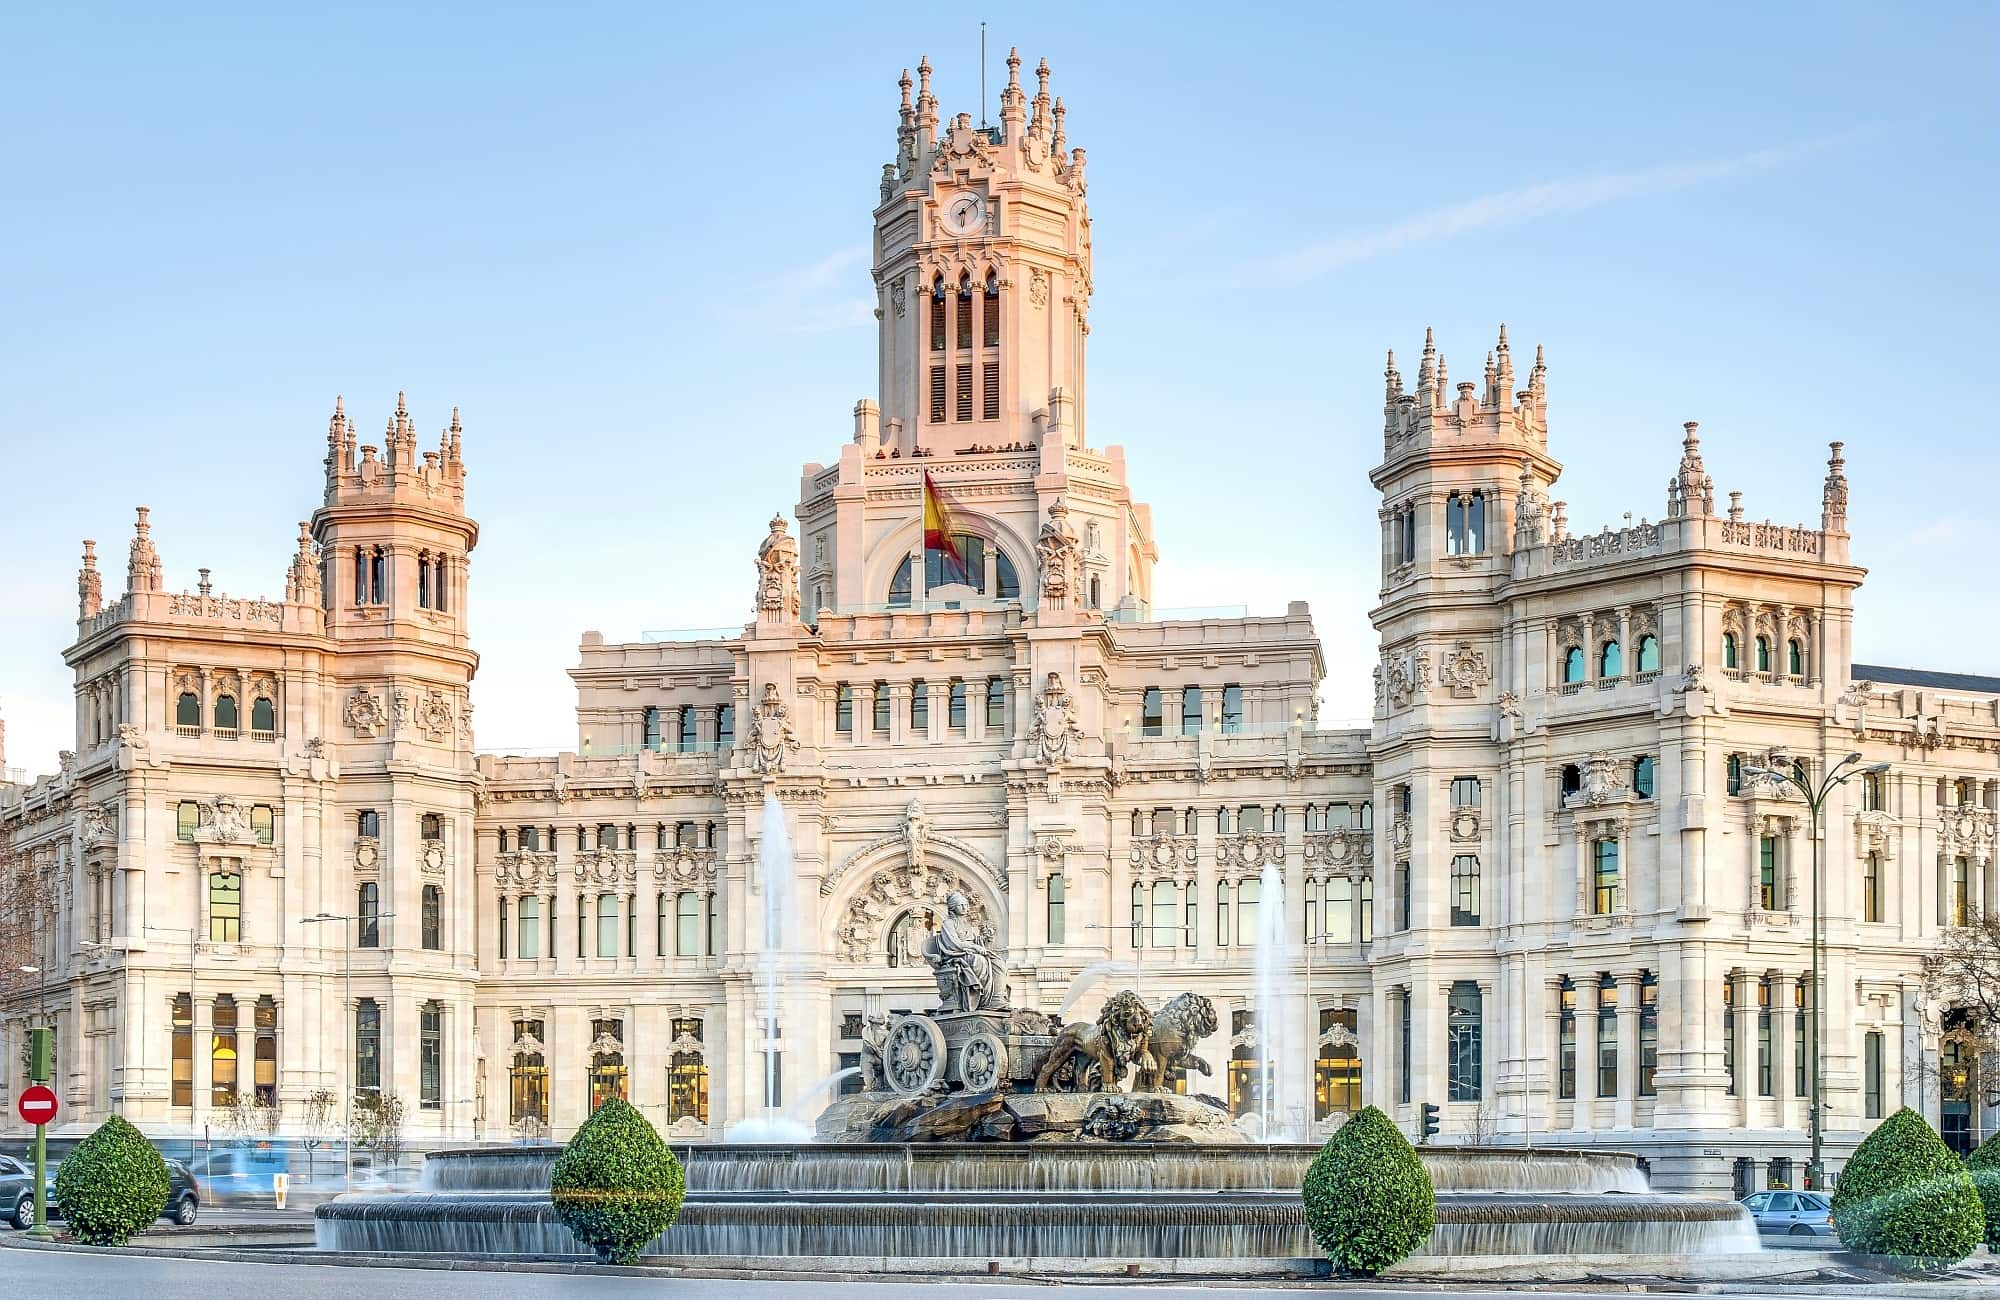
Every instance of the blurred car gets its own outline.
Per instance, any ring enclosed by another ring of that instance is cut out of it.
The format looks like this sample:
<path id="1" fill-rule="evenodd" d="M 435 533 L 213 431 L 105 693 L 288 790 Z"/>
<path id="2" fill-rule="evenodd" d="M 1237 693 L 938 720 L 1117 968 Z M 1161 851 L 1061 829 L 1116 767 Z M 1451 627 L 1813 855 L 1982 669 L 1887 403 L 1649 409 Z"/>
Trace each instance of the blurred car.
<path id="1" fill-rule="evenodd" d="M 384 1168 L 357 1168 L 353 1170 L 352 1189 L 358 1192 L 364 1191 L 373 1193 L 414 1191 L 419 1189 L 421 1182 L 421 1174 L 418 1170 L 392 1166 Z"/>
<path id="2" fill-rule="evenodd" d="M 0 1156 L 0 1211 L 16 1228 L 25 1229 L 33 1225 L 32 1168 L 9 1157 Z M 202 1196 L 201 1185 L 180 1160 L 167 1159 L 165 1163 L 169 1174 L 169 1195 L 161 1216 L 183 1226 L 192 1225 L 196 1220 Z M 55 1189 L 55 1171 L 50 1169 L 47 1176 L 46 1207 L 49 1219 L 61 1217 Z"/>
<path id="3" fill-rule="evenodd" d="M 1832 1236 L 1834 1232 L 1831 1219 L 1829 1198 L 1816 1192 L 1774 1191 L 1756 1193 L 1741 1199 L 1740 1203 L 1751 1213 L 1759 1232 L 1797 1236 Z"/>

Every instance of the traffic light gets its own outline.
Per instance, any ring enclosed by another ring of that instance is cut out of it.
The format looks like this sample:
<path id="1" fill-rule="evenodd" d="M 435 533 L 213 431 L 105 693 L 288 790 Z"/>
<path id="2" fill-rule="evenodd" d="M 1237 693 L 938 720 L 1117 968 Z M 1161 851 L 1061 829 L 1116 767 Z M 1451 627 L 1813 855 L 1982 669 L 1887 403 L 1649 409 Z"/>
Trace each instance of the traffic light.
<path id="1" fill-rule="evenodd" d="M 1432 1103 L 1422 1103 L 1421 1108 L 1421 1123 L 1420 1142 L 1427 1142 L 1439 1133 L 1439 1107 Z"/>

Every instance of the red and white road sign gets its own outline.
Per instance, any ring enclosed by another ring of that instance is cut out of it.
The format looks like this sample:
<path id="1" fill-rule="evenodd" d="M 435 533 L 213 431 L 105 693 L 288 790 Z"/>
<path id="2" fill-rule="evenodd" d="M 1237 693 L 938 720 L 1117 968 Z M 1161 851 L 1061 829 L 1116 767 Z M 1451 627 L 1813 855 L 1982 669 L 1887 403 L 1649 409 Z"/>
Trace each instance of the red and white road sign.
<path id="1" fill-rule="evenodd" d="M 47 1124 L 55 1118 L 58 1107 L 58 1099 L 53 1090 L 45 1086 L 37 1084 L 25 1089 L 18 1098 L 17 1109 L 22 1119 L 29 1124 Z"/>

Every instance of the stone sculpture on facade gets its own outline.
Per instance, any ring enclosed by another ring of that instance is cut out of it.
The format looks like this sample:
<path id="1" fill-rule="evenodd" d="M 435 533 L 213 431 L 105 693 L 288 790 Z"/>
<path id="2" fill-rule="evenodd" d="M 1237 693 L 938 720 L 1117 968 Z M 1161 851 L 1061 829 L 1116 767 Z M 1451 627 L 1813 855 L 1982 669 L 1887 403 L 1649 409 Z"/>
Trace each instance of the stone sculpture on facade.
<path id="1" fill-rule="evenodd" d="M 1036 544 L 1042 575 L 1042 606 L 1051 609 L 1065 609 L 1075 589 L 1079 543 L 1076 533 L 1068 521 L 1068 508 L 1063 498 L 1058 496 L 1050 504 Z"/>
<path id="2" fill-rule="evenodd" d="M 933 968 L 939 988 L 941 1011 L 975 1011 L 1007 1007 L 1009 994 L 1000 957 L 988 946 L 970 912 L 970 902 L 964 894 L 955 891 L 947 897 L 944 914 L 936 919 L 936 926 L 923 944 L 923 955 Z"/>
<path id="3" fill-rule="evenodd" d="M 1036 745 L 1038 755 L 1043 762 L 1054 765 L 1070 757 L 1072 743 L 1085 735 L 1074 717 L 1075 703 L 1064 686 L 1060 673 L 1050 672 L 1038 699 L 1030 737 Z"/>
<path id="4" fill-rule="evenodd" d="M 800 748 L 787 708 L 780 698 L 777 685 L 766 682 L 762 700 L 752 721 L 751 730 L 754 770 L 760 774 L 775 775 L 783 770 L 787 752 Z"/>
<path id="5" fill-rule="evenodd" d="M 759 581 L 756 609 L 759 617 L 796 621 L 799 613 L 798 574 L 798 544 L 788 535 L 788 523 L 781 513 L 772 517 L 769 533 L 760 546 L 756 558 Z"/>

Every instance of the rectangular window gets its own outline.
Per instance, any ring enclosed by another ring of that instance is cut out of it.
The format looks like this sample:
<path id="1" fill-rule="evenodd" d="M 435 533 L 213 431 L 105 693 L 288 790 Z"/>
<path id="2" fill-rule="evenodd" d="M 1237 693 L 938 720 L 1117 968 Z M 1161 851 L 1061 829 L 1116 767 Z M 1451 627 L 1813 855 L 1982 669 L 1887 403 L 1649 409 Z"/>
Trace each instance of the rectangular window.
<path id="1" fill-rule="evenodd" d="M 945 422 L 948 400 L 946 385 L 947 368 L 942 365 L 932 365 L 929 369 L 929 387 L 930 391 L 929 412 L 929 422 L 934 423 L 941 423 Z"/>
<path id="2" fill-rule="evenodd" d="M 1412 1096 L 1412 990 L 1405 988 L 1398 999 L 1400 1016 L 1398 1061 L 1399 1077 L 1399 1102 L 1409 1104 Z"/>
<path id="3" fill-rule="evenodd" d="M 999 364 L 993 361 L 987 361 L 982 364 L 982 419 L 990 421 L 1000 419 Z"/>
<path id="4" fill-rule="evenodd" d="M 1732 1096 L 1737 1094 L 1737 1041 L 1734 996 L 1735 981 L 1733 977 L 1724 976 L 1722 1011 L 1723 1016 L 1722 1033 L 1724 1066 L 1727 1077 L 1726 1094 Z"/>
<path id="5" fill-rule="evenodd" d="M 1324 882 L 1323 920 L 1321 932 L 1323 943 L 1344 944 L 1350 942 L 1355 935 L 1354 896 L 1354 882 L 1346 876 L 1334 876 Z"/>
<path id="6" fill-rule="evenodd" d="M 1881 857 L 1880 853 L 1870 853 L 1865 858 L 1862 885 L 1862 920 L 1866 922 L 1880 922 L 1883 918 Z"/>
<path id="7" fill-rule="evenodd" d="M 240 873 L 216 871 L 209 876 L 210 938 L 212 942 L 235 943 L 240 941 L 240 931 L 242 892 L 242 879 Z"/>
<path id="8" fill-rule="evenodd" d="M 1476 926 L 1480 924 L 1480 880 L 1479 861 L 1477 856 L 1462 854 L 1454 856 L 1451 869 L 1452 898 L 1450 923 L 1454 926 Z"/>
<path id="9" fill-rule="evenodd" d="M 380 832 L 380 823 L 379 814 L 374 810 L 362 810 L 357 815 L 357 836 L 364 838 L 379 838 Z"/>
<path id="10" fill-rule="evenodd" d="M 1452 780 L 1450 791 L 1450 803 L 1453 808 L 1476 808 L 1480 806 L 1482 794 L 1480 780 L 1476 777 L 1457 777 Z"/>
<path id="11" fill-rule="evenodd" d="M 947 331 L 948 299 L 944 296 L 941 284 L 930 296 L 929 331 L 929 343 L 931 351 L 943 351 L 946 345 Z"/>
<path id="12" fill-rule="evenodd" d="M 1642 1097 L 1656 1096 L 1656 1082 L 1659 1024 L 1657 979 L 1649 973 L 1643 977 L 1640 989 L 1639 1060 L 1638 1095 Z"/>
<path id="13" fill-rule="evenodd" d="M 1576 1095 L 1577 1073 L 1577 1056 L 1576 991 L 1573 983 L 1565 976 L 1559 990 L 1558 1095 L 1560 1099 L 1574 1099 Z"/>
<path id="14" fill-rule="evenodd" d="M 971 364 L 960 364 L 954 367 L 955 385 L 955 419 L 960 422 L 971 421 L 973 413 L 973 368 Z"/>
<path id="15" fill-rule="evenodd" d="M 1066 880 L 1059 872 L 1048 876 L 1046 883 L 1046 916 L 1047 944 L 1060 945 L 1066 943 Z"/>
<path id="16" fill-rule="evenodd" d="M 1372 942 L 1374 927 L 1372 877 L 1363 877 L 1359 882 L 1357 905 L 1359 936 L 1360 942 L 1365 945 Z"/>
<path id="17" fill-rule="evenodd" d="M 967 725 L 967 712 L 966 683 L 961 679 L 952 679 L 949 686 L 948 699 L 948 725 L 951 730 L 963 732 Z"/>
<path id="18" fill-rule="evenodd" d="M 520 899 L 519 907 L 516 955 L 518 959 L 531 961 L 539 959 L 541 923 L 540 901 L 536 896 L 528 895 Z"/>
<path id="19" fill-rule="evenodd" d="M 1241 733 L 1244 723 L 1242 689 L 1240 685 L 1229 684 L 1224 686 L 1222 694 L 1221 730 L 1227 734 Z"/>
<path id="20" fill-rule="evenodd" d="M 257 843 L 264 846 L 274 845 L 275 833 L 275 819 L 273 809 L 267 805 L 259 804 L 252 807 L 250 821 L 252 831 Z"/>
<path id="21" fill-rule="evenodd" d="M 1162 692 L 1159 687 L 1147 687 L 1143 695 L 1141 722 L 1141 736 L 1146 737 L 1157 737 L 1163 734 L 1163 715 Z"/>
<path id="22" fill-rule="evenodd" d="M 191 997 L 186 994 L 175 995 L 172 1005 L 171 1074 L 171 1105 L 175 1107 L 191 1107 L 193 1098 L 193 1018 Z"/>
<path id="23" fill-rule="evenodd" d="M 199 805 L 193 801 L 181 801 L 176 807 L 176 839 L 182 842 L 192 842 L 199 825 Z"/>
<path id="24" fill-rule="evenodd" d="M 676 895 L 675 908 L 675 938 L 674 955 L 681 957 L 691 957 L 701 955 L 702 921 L 700 906 L 700 896 L 693 892 L 681 892 Z"/>
<path id="25" fill-rule="evenodd" d="M 716 743 L 719 749 L 733 747 L 735 737 L 733 705 L 721 705 L 716 712 Z"/>
<path id="26" fill-rule="evenodd" d="M 678 711 L 677 749 L 681 752 L 694 752 L 698 746 L 698 710 L 692 706 L 685 706 Z"/>
<path id="27" fill-rule="evenodd" d="M 1230 945 L 1232 933 L 1230 913 L 1230 886 L 1228 882 L 1218 880 L 1216 887 L 1216 944 L 1225 948 Z"/>
<path id="28" fill-rule="evenodd" d="M 1794 1078 L 1794 1097 L 1807 1097 L 1808 1057 L 1807 1043 L 1808 1031 L 1808 1016 L 1806 1005 L 1808 981 L 1802 979 L 1795 987 L 1794 1037 L 1793 1048 Z"/>
<path id="29" fill-rule="evenodd" d="M 1619 841 L 1606 839 L 1598 841 L 1594 847 L 1593 882 L 1593 912 L 1598 915 L 1615 915 L 1619 910 L 1620 896 Z"/>
<path id="30" fill-rule="evenodd" d="M 888 683 L 879 681 L 874 684 L 872 708 L 872 724 L 874 732 L 885 735 L 890 731 L 891 705 Z"/>
<path id="31" fill-rule="evenodd" d="M 442 1109 L 442 1071 L 443 1067 L 442 1012 L 438 1002 L 426 1002 L 420 1012 L 420 1108 L 433 1110 Z"/>
<path id="32" fill-rule="evenodd" d="M 1947 923 L 1953 926 L 1966 926 L 1970 918 L 1970 866 L 1968 857 L 1959 857 L 1954 859 L 1952 866 L 1948 902 L 1949 909 Z"/>
<path id="33" fill-rule="evenodd" d="M 717 894 L 711 891 L 703 894 L 703 903 L 706 922 L 706 956 L 714 957 L 722 950 L 722 938 L 721 934 L 722 914 L 717 904 Z"/>
<path id="34" fill-rule="evenodd" d="M 503 895 L 498 900 L 498 926 L 497 930 L 498 958 L 503 961 L 508 960 L 510 945 L 510 923 L 508 899 Z"/>
<path id="35" fill-rule="evenodd" d="M 1866 1118 L 1879 1120 L 1884 1114 L 1883 1080 L 1883 1034 L 1878 1031 L 1870 1031 L 1864 1035 L 1864 1113 Z"/>
<path id="36" fill-rule="evenodd" d="M 911 684 L 909 724 L 913 737 L 927 736 L 929 729 L 930 692 L 929 685 L 919 678 Z"/>
<path id="37" fill-rule="evenodd" d="M 1458 981 L 1452 985 L 1448 997 L 1447 1045 L 1448 1095 L 1451 1102 L 1477 1102 L 1483 1097 L 1483 996 L 1478 984 L 1470 981 Z"/>
<path id="38" fill-rule="evenodd" d="M 1771 985 L 1768 980 L 1760 981 L 1758 989 L 1757 1048 L 1758 1095 L 1771 1098 L 1775 1093 L 1772 1031 Z"/>
<path id="39" fill-rule="evenodd" d="M 276 1002 L 267 996 L 259 999 L 254 1010 L 254 1026 L 255 1034 L 253 1076 L 254 1095 L 258 1101 L 267 1106 L 275 1106 L 277 1098 L 277 1038 L 278 1020 Z"/>
<path id="40" fill-rule="evenodd" d="M 1406 932 L 1411 926 L 1411 888 L 1409 863 L 1400 861 L 1396 866 L 1395 873 L 1398 896 L 1397 929 Z"/>
<path id="41" fill-rule="evenodd" d="M 1353 1009 L 1322 1008 L 1320 1012 L 1319 1044 L 1315 1064 L 1315 1118 L 1323 1120 L 1339 1114 L 1353 1114 L 1362 1108 L 1362 1071 L 1358 1048 L 1358 1013 Z"/>
<path id="42" fill-rule="evenodd" d="M 1601 1098 L 1611 1098 L 1617 1095 L 1619 1070 L 1616 1017 L 1617 1013 L 1618 989 L 1610 981 L 1602 981 L 1598 990 L 1598 1010 L 1596 1031 L 1597 1063 L 1597 1084 L 1596 1095 Z"/>
<path id="43" fill-rule="evenodd" d="M 1004 678 L 992 678 L 987 681 L 985 726 L 991 732 L 1003 732 L 1006 724 L 1006 690 Z"/>
<path id="44" fill-rule="evenodd" d="M 853 692 L 851 686 L 843 684 L 837 688 L 835 715 L 835 729 L 838 734 L 851 736 L 854 728 L 853 703 Z"/>
<path id="45" fill-rule="evenodd" d="M 1779 907 L 1777 840 L 1772 836 L 1761 836 L 1758 841 L 1759 898 L 1761 910 L 1776 911 Z"/>
<path id="46" fill-rule="evenodd" d="M 356 1008 L 355 1021 L 355 1087 L 358 1092 L 379 1092 L 381 1079 L 380 1042 L 381 1028 L 380 1009 L 372 999 L 362 999 Z"/>

